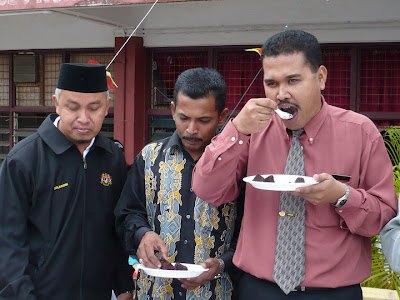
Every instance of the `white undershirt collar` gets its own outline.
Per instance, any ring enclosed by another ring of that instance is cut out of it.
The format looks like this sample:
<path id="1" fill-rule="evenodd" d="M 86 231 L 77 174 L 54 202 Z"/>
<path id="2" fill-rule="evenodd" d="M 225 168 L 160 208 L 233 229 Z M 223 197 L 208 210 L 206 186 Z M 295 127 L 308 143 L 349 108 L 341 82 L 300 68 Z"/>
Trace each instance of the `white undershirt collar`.
<path id="1" fill-rule="evenodd" d="M 95 138 L 93 138 L 90 144 L 89 144 L 87 148 L 86 147 L 83 153 L 83 158 L 85 158 L 93 144 L 95 140 Z M 55 126 L 56 127 L 58 128 L 58 124 L 60 120 L 60 116 L 58 116 L 53 123 Z"/>

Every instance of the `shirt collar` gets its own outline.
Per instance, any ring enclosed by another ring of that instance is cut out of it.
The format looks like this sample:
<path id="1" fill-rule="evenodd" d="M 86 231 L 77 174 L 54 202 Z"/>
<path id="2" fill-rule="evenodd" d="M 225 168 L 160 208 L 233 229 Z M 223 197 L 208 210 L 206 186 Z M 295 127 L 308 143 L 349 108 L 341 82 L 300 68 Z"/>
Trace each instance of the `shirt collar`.
<path id="1" fill-rule="evenodd" d="M 167 148 L 171 148 L 175 147 L 179 148 L 179 150 L 183 151 L 183 146 L 180 138 L 176 129 L 175 131 L 171 137 L 170 138 L 167 144 Z"/>
<path id="2" fill-rule="evenodd" d="M 169 149 L 169 148 L 173 149 L 177 151 L 181 151 L 184 155 L 186 159 L 190 162 L 197 162 L 199 159 L 193 160 L 193 159 L 189 153 L 184 149 L 181 139 L 178 134 L 177 130 L 175 130 L 175 131 L 168 141 L 166 148 Z"/>
<path id="3" fill-rule="evenodd" d="M 305 125 L 304 129 L 308 139 L 310 140 L 314 140 L 322 126 L 328 113 L 328 105 L 325 100 L 323 96 L 321 95 L 322 106 L 320 111 Z"/>

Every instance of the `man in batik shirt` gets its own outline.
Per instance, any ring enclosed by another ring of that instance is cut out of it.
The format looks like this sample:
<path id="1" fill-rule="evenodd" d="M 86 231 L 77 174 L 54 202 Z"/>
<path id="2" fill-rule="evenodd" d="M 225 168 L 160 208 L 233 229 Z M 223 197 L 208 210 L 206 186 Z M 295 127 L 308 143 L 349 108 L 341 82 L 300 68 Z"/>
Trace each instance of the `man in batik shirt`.
<path id="1" fill-rule="evenodd" d="M 191 187 L 192 171 L 198 159 L 215 134 L 218 127 L 224 124 L 229 110 L 225 107 L 226 90 L 224 81 L 220 74 L 214 70 L 205 68 L 198 68 L 185 71 L 177 78 L 171 110 L 177 129 L 171 137 L 147 145 L 136 158 L 131 168 L 129 176 L 116 209 L 117 230 L 124 241 L 127 251 L 131 254 L 136 254 L 140 261 L 148 267 L 161 268 L 160 256 L 172 262 L 201 264 L 209 270 L 194 278 L 186 279 L 176 279 L 147 276 L 143 271 L 139 274 L 136 293 L 137 299 L 231 299 L 233 291 L 233 284 L 227 271 L 233 268 L 232 260 L 235 244 L 234 232 L 237 221 L 237 212 L 236 201 L 228 203 L 218 208 L 211 206 L 195 195 Z"/>

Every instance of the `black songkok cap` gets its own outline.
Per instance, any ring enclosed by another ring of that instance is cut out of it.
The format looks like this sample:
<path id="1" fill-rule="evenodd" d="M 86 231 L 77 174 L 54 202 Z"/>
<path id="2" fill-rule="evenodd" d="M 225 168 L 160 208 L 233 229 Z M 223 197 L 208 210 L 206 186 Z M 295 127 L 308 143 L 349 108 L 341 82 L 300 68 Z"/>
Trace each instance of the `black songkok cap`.
<path id="1" fill-rule="evenodd" d="M 107 80 L 106 75 L 106 65 L 83 63 L 65 63 L 61 65 L 57 88 L 65 90 L 83 93 L 95 93 L 104 92 L 108 90 Z"/>

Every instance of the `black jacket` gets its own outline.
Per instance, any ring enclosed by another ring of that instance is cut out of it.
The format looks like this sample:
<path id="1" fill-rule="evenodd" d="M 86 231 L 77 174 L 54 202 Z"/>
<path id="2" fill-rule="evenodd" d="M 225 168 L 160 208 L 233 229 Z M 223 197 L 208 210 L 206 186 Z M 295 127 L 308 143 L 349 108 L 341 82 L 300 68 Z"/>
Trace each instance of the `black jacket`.
<path id="1" fill-rule="evenodd" d="M 17 144 L 7 156 L 0 169 L 0 299 L 25 300 L 31 299 L 84 300 L 109 300 L 112 288 L 118 293 L 132 289 L 132 269 L 127 264 L 127 259 L 121 249 L 115 231 L 113 211 L 126 178 L 126 163 L 122 152 L 112 141 L 100 135 L 96 137 L 95 142 L 84 160 L 77 147 L 66 138 L 53 124 L 56 114 L 47 117 L 36 133 Z"/>

